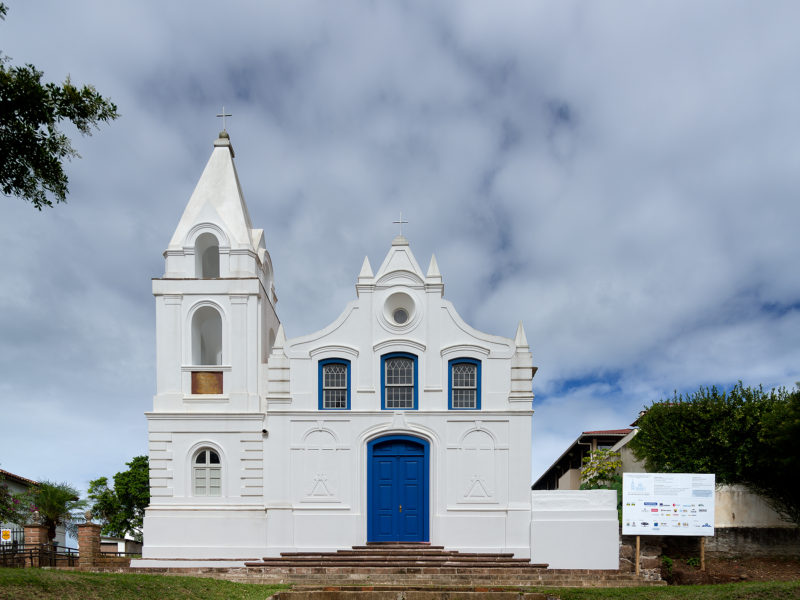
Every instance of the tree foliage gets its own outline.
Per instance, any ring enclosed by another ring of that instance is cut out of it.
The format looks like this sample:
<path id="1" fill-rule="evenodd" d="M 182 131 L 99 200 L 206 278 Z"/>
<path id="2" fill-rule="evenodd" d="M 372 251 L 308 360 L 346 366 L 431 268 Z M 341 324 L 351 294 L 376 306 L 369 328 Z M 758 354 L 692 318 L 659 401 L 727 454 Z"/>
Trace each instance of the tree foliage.
<path id="1" fill-rule="evenodd" d="M 128 469 L 117 473 L 114 477 L 113 487 L 109 488 L 107 477 L 101 477 L 90 482 L 88 496 L 94 502 L 91 509 L 94 517 L 102 521 L 102 533 L 120 538 L 130 533 L 137 541 L 142 541 L 142 528 L 145 508 L 149 505 L 150 496 L 149 485 L 149 462 L 147 456 L 137 456 L 127 463 Z"/>
<path id="2" fill-rule="evenodd" d="M 800 462 L 800 390 L 788 391 L 782 388 L 766 392 L 761 388 L 744 387 L 741 382 L 728 392 L 720 391 L 716 387 L 702 388 L 690 395 L 675 394 L 672 399 L 653 403 L 639 420 L 639 432 L 629 444 L 638 460 L 644 460 L 648 471 L 714 473 L 719 484 L 743 484 L 761 495 L 785 518 L 800 525 L 800 487 L 797 476 Z"/>
<path id="3" fill-rule="evenodd" d="M 620 471 L 622 464 L 621 456 L 619 452 L 606 449 L 599 449 L 590 452 L 581 469 L 581 480 L 580 489 L 584 490 L 599 489 L 613 490 L 617 492 L 617 504 L 618 516 L 621 523 L 622 495 L 622 475 Z"/>
<path id="4" fill-rule="evenodd" d="M 20 494 L 14 494 L 9 489 L 2 474 L 0 474 L 0 523 L 9 523 L 18 524 L 23 522 L 25 513 L 25 506 L 23 502 L 20 498 Z"/>
<path id="5" fill-rule="evenodd" d="M 63 168 L 63 162 L 79 156 L 68 137 L 59 127 L 65 121 L 70 121 L 82 135 L 91 135 L 93 128 L 99 128 L 99 123 L 115 120 L 118 116 L 116 104 L 99 94 L 92 85 L 74 86 L 68 76 L 63 84 L 42 83 L 43 73 L 30 64 L 22 66 L 10 66 L 8 57 L 0 55 L 0 188 L 5 195 L 16 196 L 31 202 L 39 211 L 44 206 L 53 206 L 53 202 L 65 202 L 68 191 L 68 178 Z M 0 19 L 5 17 L 7 7 L 0 2 Z"/>

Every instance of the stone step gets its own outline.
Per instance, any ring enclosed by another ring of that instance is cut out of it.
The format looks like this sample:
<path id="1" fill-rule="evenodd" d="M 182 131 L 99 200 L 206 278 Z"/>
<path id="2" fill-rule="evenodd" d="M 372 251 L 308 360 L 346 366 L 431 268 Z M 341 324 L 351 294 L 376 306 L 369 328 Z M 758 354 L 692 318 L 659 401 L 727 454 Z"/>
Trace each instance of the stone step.
<path id="1" fill-rule="evenodd" d="M 525 571 L 532 570 L 541 570 L 544 566 L 515 562 L 498 562 L 488 563 L 476 561 L 461 561 L 457 560 L 437 561 L 427 561 L 418 559 L 404 560 L 342 560 L 336 561 L 324 560 L 290 561 L 277 559 L 272 561 L 268 559 L 258 562 L 246 562 L 245 566 L 255 569 L 260 568 L 269 568 L 302 569 L 306 568 L 329 569 L 347 568 L 362 569 L 387 568 L 392 569 L 518 569 Z"/>
<path id="2" fill-rule="evenodd" d="M 358 591 L 330 590 L 302 591 L 290 591 L 280 592 L 273 596 L 273 600 L 416 600 L 546 600 L 547 596 L 542 592 L 498 591 L 483 590 L 475 591 L 427 590 L 362 590 Z"/>
<path id="3" fill-rule="evenodd" d="M 239 581 L 292 582 L 296 585 L 326 586 L 381 585 L 426 585 L 452 585 L 456 582 L 460 585 L 503 586 L 530 586 L 567 587 L 608 586 L 623 587 L 631 585 L 648 585 L 652 583 L 630 574 L 608 574 L 604 573 L 578 574 L 571 573 L 532 576 L 523 574 L 510 574 L 503 576 L 496 574 L 473 575 L 463 574 L 452 575 L 412 574 L 365 574 L 294 573 L 286 574 L 270 573 L 263 576 L 250 574 L 236 577 Z"/>
<path id="4" fill-rule="evenodd" d="M 429 594 L 432 587 L 448 595 L 455 590 L 465 598 L 488 597 L 476 589 L 502 588 L 491 593 L 513 594 L 502 598 L 520 597 L 521 588 L 562 587 L 623 587 L 664 584 L 645 580 L 631 573 L 614 570 L 567 570 L 549 569 L 547 564 L 533 564 L 527 559 L 514 557 L 513 553 L 462 552 L 419 543 L 370 543 L 365 545 L 334 551 L 283 552 L 280 557 L 265 557 L 260 561 L 244 561 L 245 567 L 228 568 L 224 573 L 208 568 L 200 569 L 199 575 L 251 583 L 292 583 L 295 591 L 318 595 L 307 598 L 323 598 L 316 592 L 327 591 L 338 594 L 393 593 L 392 600 L 409 591 Z M 398 586 L 403 589 L 390 590 L 387 586 Z M 286 596 L 287 600 L 300 596 Z M 407 600 L 412 596 L 404 595 Z"/>
<path id="5" fill-rule="evenodd" d="M 537 572 L 526 570 L 519 572 L 509 569 L 501 570 L 450 569 L 446 574 L 440 570 L 433 572 L 429 569 L 415 569 L 400 573 L 394 573 L 388 568 L 371 569 L 366 573 L 361 569 L 344 569 L 350 573 L 327 573 L 322 569 L 272 569 L 237 567 L 196 567 L 82 568 L 67 569 L 97 572 L 128 572 L 173 575 L 189 575 L 222 579 L 244 583 L 292 583 L 295 589 L 320 590 L 335 587 L 351 590 L 355 588 L 381 588 L 387 586 L 418 589 L 434 587 L 447 588 L 470 586 L 477 588 L 605 587 L 660 586 L 667 582 L 646 580 L 633 574 L 610 570 L 562 570 L 544 569 Z"/>
<path id="6" fill-rule="evenodd" d="M 506 563 L 530 564 L 530 560 L 526 558 L 515 558 L 511 556 L 463 554 L 417 554 L 413 553 L 399 554 L 357 554 L 338 553 L 334 554 L 297 554 L 289 556 L 263 556 L 264 561 L 302 562 L 311 560 L 335 562 L 344 560 L 351 561 L 370 561 L 381 560 L 385 562 L 400 560 L 418 560 L 432 562 L 458 561 L 465 562 L 494 564 L 499 562 Z"/>
<path id="7" fill-rule="evenodd" d="M 449 556 L 508 559 L 514 557 L 513 553 L 491 553 L 463 552 L 451 550 L 447 550 L 404 548 L 397 548 L 395 549 L 372 549 L 366 550 L 340 549 L 334 552 L 315 551 L 295 552 L 281 552 L 281 557 L 291 557 L 320 556 L 328 557 L 343 556 L 412 556 Z M 514 559 L 517 560 L 528 560 L 526 559 Z"/>
<path id="8" fill-rule="evenodd" d="M 283 552 L 280 557 L 264 557 L 262 561 L 249 561 L 245 563 L 247 567 L 268 569 L 301 568 L 305 567 L 322 569 L 339 568 L 359 568 L 370 570 L 375 568 L 390 567 L 397 569 L 414 568 L 432 568 L 453 569 L 473 567 L 506 569 L 523 568 L 545 568 L 547 565 L 532 565 L 528 559 L 514 558 L 513 553 L 460 552 L 424 543 L 410 543 L 388 542 L 386 543 L 372 543 L 332 552 Z"/>
<path id="9" fill-rule="evenodd" d="M 377 574 L 371 575 L 332 573 L 276 573 L 258 574 L 248 573 L 246 574 L 230 574 L 246 579 L 286 579 L 302 583 L 317 583 L 334 582 L 339 585 L 362 583 L 392 583 L 402 581 L 441 583 L 445 582 L 450 583 L 456 580 L 465 584 L 502 582 L 505 586 L 512 582 L 516 582 L 520 585 L 530 583 L 570 581 L 584 579 L 594 581 L 631 581 L 640 579 L 634 576 L 574 575 L 546 575 L 532 576 L 524 574 L 483 574 L 444 574 L 440 575 L 426 574 Z"/>
<path id="10" fill-rule="evenodd" d="M 465 554 L 438 554 L 414 553 L 392 554 L 375 553 L 359 554 L 342 552 L 329 554 L 313 553 L 307 553 L 284 554 L 280 557 L 264 557 L 263 561 L 307 561 L 311 560 L 332 562 L 344 560 L 354 561 L 361 560 L 382 560 L 386 561 L 401 560 L 409 560 L 436 561 L 441 562 L 451 560 L 466 562 L 485 562 L 490 563 L 499 562 L 522 563 L 530 563 L 529 559 L 513 558 L 513 555 Z"/>
<path id="11" fill-rule="evenodd" d="M 421 548 L 444 549 L 444 546 L 438 545 L 433 545 L 428 542 L 369 542 L 364 545 L 356 545 L 351 548 L 358 549 L 389 548 Z"/>

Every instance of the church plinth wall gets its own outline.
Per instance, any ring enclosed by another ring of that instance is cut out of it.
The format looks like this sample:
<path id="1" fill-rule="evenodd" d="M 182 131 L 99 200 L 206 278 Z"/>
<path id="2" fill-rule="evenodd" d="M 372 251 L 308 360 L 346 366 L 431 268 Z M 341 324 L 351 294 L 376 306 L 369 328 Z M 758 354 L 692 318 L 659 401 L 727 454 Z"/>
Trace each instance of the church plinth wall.
<path id="1" fill-rule="evenodd" d="M 529 556 L 530 501 L 526 489 L 513 485 L 514 480 L 525 481 L 530 471 L 530 453 L 514 449 L 511 438 L 529 436 L 530 415 L 456 415 L 449 413 L 370 412 L 328 416 L 300 412 L 270 413 L 266 438 L 255 415 L 248 420 L 222 415 L 195 416 L 177 421 L 178 416 L 150 415 L 152 429 L 180 430 L 169 433 L 152 431 L 157 438 L 171 437 L 170 451 L 180 464 L 182 456 L 190 457 L 198 444 L 221 450 L 224 465 L 223 481 L 225 496 L 218 498 L 191 498 L 191 475 L 186 469 L 174 471 L 170 496 L 161 496 L 147 512 L 145 558 L 238 558 L 256 550 L 256 556 L 277 556 L 281 551 L 341 548 L 367 542 L 368 517 L 366 444 L 370 440 L 397 433 L 420 438 L 430 442 L 430 542 L 461 550 L 513 552 L 519 557 Z M 241 483 L 249 474 L 252 485 L 262 484 L 258 490 Z M 167 447 L 162 440 L 157 447 Z"/>

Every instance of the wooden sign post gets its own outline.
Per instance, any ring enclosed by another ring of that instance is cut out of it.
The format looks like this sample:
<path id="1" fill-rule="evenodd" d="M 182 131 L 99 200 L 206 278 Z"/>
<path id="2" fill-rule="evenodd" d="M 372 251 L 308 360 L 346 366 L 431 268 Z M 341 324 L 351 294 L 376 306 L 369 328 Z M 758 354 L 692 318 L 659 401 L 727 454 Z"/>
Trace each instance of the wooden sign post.
<path id="1" fill-rule="evenodd" d="M 700 537 L 700 565 L 701 571 L 706 571 L 705 562 L 705 537 Z"/>

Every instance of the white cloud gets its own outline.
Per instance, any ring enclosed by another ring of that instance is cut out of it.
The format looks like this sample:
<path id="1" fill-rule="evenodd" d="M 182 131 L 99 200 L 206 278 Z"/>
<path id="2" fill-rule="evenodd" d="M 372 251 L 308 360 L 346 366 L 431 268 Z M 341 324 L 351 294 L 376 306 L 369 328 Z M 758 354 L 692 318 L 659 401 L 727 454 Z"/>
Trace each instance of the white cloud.
<path id="1" fill-rule="evenodd" d="M 3 200 L 4 252 L 0 254 L 0 349 L 3 414 L 17 425 L 0 443 L 1 466 L 24 475 L 81 481 L 112 473 L 145 447 L 144 417 L 153 393 L 154 315 L 149 278 L 162 274 L 162 253 L 205 163 L 220 123 L 213 117 L 225 104 L 242 184 L 255 227 L 263 227 L 275 268 L 279 312 L 291 336 L 319 329 L 336 317 L 350 298 L 364 254 L 377 269 L 397 228 L 392 224 L 401 209 L 410 222 L 405 230 L 423 270 L 436 252 L 450 299 L 471 325 L 509 337 L 523 319 L 537 364 L 534 473 L 544 468 L 584 429 L 624 427 L 650 401 L 706 383 L 790 384 L 799 379 L 797 345 L 800 294 L 796 165 L 800 154 L 798 6 L 772 2 L 769 10 L 746 3 L 603 4 L 502 2 L 402 3 L 232 2 L 116 4 L 35 0 L 12 5 L 2 28 L 4 53 L 45 70 L 45 79 L 91 82 L 117 102 L 123 117 L 91 138 L 75 140 L 83 159 L 70 164 L 70 204 L 39 213 L 15 199 Z M 58 449 L 75 440 L 70 454 Z"/>

